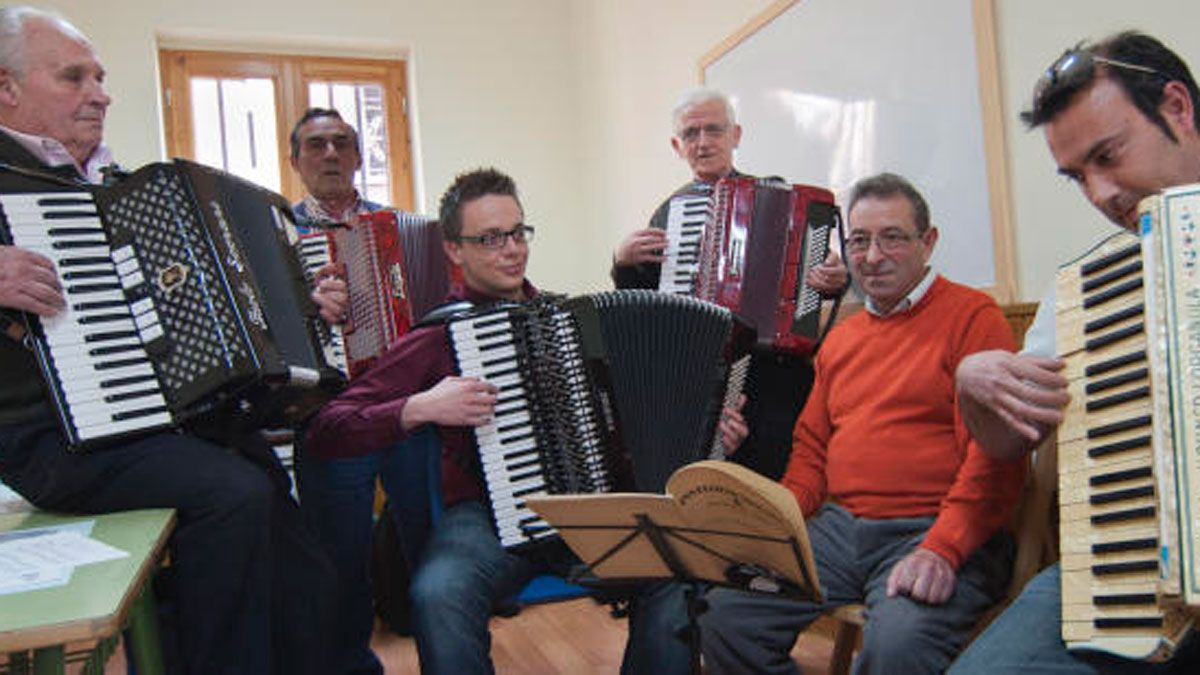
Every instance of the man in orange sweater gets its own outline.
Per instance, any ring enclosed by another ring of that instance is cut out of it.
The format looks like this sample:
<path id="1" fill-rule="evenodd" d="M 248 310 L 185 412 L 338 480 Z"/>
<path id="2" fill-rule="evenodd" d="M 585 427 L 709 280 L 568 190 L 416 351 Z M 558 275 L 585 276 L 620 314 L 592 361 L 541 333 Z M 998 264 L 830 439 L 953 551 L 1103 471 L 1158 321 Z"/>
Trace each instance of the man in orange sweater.
<path id="1" fill-rule="evenodd" d="M 1012 542 L 1004 528 L 1020 495 L 1024 464 L 990 459 L 971 441 L 955 405 L 954 372 L 961 358 L 986 349 L 1014 349 L 1011 329 L 995 302 L 984 293 L 950 282 L 931 271 L 928 262 L 938 237 L 924 199 L 907 180 L 889 173 L 859 181 L 849 198 L 847 251 L 851 270 L 866 296 L 866 310 L 835 327 L 817 355 L 815 386 L 794 429 L 792 454 L 783 482 L 795 495 L 806 517 L 825 604 L 799 602 L 721 588 L 708 593 L 711 609 L 701 617 L 705 659 L 711 673 L 796 672 L 789 653 L 800 630 L 833 606 L 865 602 L 868 616 L 857 672 L 940 673 L 950 664 L 980 614 L 1004 594 L 1011 566 Z"/>

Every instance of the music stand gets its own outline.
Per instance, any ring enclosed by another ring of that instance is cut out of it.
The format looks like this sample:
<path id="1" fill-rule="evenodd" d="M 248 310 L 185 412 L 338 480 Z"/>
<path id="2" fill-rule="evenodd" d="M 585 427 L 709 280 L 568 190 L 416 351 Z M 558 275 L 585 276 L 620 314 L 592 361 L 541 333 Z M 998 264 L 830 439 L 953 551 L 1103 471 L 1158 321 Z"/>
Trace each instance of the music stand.
<path id="1" fill-rule="evenodd" d="M 797 512 L 769 522 L 747 518 L 721 518 L 721 514 L 696 520 L 670 496 L 643 494 L 595 494 L 528 498 L 527 504 L 556 529 L 596 580 L 575 578 L 575 582 L 595 587 L 633 590 L 651 581 L 672 580 L 686 585 L 688 623 L 687 630 L 693 672 L 699 673 L 701 648 L 698 618 L 707 608 L 700 591 L 705 584 L 716 584 L 754 592 L 772 593 L 800 600 L 821 601 L 820 592 L 806 534 Z"/>

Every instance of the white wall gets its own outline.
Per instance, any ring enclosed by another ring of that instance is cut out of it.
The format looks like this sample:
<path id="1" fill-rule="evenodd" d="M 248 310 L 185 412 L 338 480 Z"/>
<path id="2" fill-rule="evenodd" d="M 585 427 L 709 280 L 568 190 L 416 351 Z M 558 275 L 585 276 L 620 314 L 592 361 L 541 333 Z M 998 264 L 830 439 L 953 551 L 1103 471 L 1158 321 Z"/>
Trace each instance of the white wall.
<path id="1" fill-rule="evenodd" d="M 458 170 L 492 163 L 514 175 L 522 189 L 529 222 L 539 228 L 530 266 L 531 279 L 546 288 L 572 293 L 605 288 L 612 247 L 624 234 L 643 225 L 659 201 L 690 174 L 669 147 L 671 107 L 682 92 L 697 83 L 698 58 L 773 3 L 766 0 L 345 0 L 333 3 L 308 0 L 56 0 L 51 2 L 91 35 L 110 72 L 110 89 L 117 100 L 110 112 L 108 138 L 123 163 L 134 167 L 164 155 L 158 110 L 157 37 L 191 35 L 241 46 L 258 43 L 318 45 L 325 52 L 345 49 L 411 57 L 420 185 L 427 211 Z M 1123 0 L 995 0 L 1020 299 L 1037 299 L 1052 277 L 1055 266 L 1112 229 L 1055 170 L 1039 132 L 1025 132 L 1016 118 L 1041 70 L 1069 44 L 1131 26 L 1158 35 L 1200 69 L 1200 47 L 1187 32 L 1200 16 L 1195 0 L 1148 0 L 1133 6 Z"/>
<path id="2" fill-rule="evenodd" d="M 123 164 L 134 167 L 164 156 L 158 108 L 157 37 L 198 36 L 208 41 L 224 39 L 239 47 L 260 42 L 321 45 L 325 51 L 342 44 L 386 55 L 410 54 L 418 124 L 413 138 L 421 149 L 418 194 L 424 193 L 426 210 L 436 209 L 436 200 L 457 172 L 481 165 L 493 165 L 513 175 L 521 189 L 529 223 L 540 226 L 529 275 L 540 285 L 568 290 L 576 277 L 575 260 L 558 252 L 575 251 L 577 241 L 588 237 L 571 218 L 584 186 L 568 177 L 574 163 L 577 122 L 571 4 L 557 0 L 339 0 L 331 3 L 306 0 L 58 0 L 47 4 L 63 12 L 92 38 L 110 73 L 109 88 L 115 99 L 109 115 L 107 138 Z"/>
<path id="3" fill-rule="evenodd" d="M 1123 0 L 996 0 L 996 14 L 1015 229 L 1020 297 L 1037 300 L 1052 282 L 1055 267 L 1072 259 L 1091 243 L 1116 230 L 1088 204 L 1077 188 L 1059 176 L 1040 131 L 1026 132 L 1016 116 L 1029 105 L 1034 83 L 1047 66 L 1068 47 L 1085 38 L 1100 39 L 1123 29 L 1139 29 L 1158 37 L 1190 64 L 1194 76 L 1200 75 L 1200 43 L 1194 36 L 1194 27 L 1200 24 L 1200 5 L 1193 0 L 1148 0 L 1134 4 Z"/>

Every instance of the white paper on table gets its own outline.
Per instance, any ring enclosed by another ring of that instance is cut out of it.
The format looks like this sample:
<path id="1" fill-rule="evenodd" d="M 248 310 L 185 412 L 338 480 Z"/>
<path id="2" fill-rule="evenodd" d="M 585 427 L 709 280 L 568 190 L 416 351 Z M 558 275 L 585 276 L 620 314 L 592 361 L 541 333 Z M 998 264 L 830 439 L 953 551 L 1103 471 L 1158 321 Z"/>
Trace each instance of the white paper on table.
<path id="1" fill-rule="evenodd" d="M 65 585 L 69 582 L 73 571 L 77 566 L 126 557 L 128 553 L 87 536 L 95 521 L 85 521 L 64 526 L 0 533 L 0 595 Z"/>

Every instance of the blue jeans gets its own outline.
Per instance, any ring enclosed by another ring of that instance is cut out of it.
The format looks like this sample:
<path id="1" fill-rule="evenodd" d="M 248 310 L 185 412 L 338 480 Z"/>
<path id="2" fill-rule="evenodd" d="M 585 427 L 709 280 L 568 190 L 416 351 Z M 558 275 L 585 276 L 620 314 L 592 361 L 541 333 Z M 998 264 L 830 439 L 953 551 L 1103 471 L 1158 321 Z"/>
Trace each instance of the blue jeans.
<path id="1" fill-rule="evenodd" d="M 337 667 L 335 673 L 381 675 L 384 669 L 369 647 L 374 621 L 369 571 L 376 476 L 380 478 L 394 511 L 406 515 L 402 530 L 424 532 L 428 526 L 430 500 L 427 470 L 430 462 L 439 461 L 440 444 L 432 427 L 407 437 L 404 443 L 362 457 L 323 459 L 307 456 L 299 441 L 296 446 L 296 472 L 301 508 L 337 570 L 338 592 L 336 633 L 334 639 Z"/>
<path id="2" fill-rule="evenodd" d="M 919 545 L 933 521 L 932 517 L 877 520 L 855 517 L 837 505 L 827 504 L 806 523 L 825 603 L 804 602 L 719 587 L 708 594 L 710 610 L 700 617 L 706 666 L 711 673 L 793 673 L 797 670 L 789 654 L 799 632 L 831 607 L 861 602 L 866 605 L 868 618 L 863 633 L 863 648 L 855 662 L 856 673 L 943 673 L 970 633 L 978 616 L 1001 597 L 1009 575 L 1012 551 L 1011 538 L 999 534 L 977 551 L 958 569 L 954 594 L 943 604 L 931 605 L 902 596 L 887 597 L 885 584 L 893 566 Z"/>
<path id="3" fill-rule="evenodd" d="M 422 673 L 457 675 L 473 673 L 491 673 L 489 621 L 494 609 L 513 597 L 535 574 L 535 566 L 527 559 L 507 552 L 500 546 L 487 508 L 479 502 L 465 502 L 446 509 L 434 527 L 412 581 L 411 590 L 413 624 Z"/>
<path id="4" fill-rule="evenodd" d="M 1068 652 L 1061 636 L 1061 593 L 1059 565 L 1055 564 L 1040 573 L 1027 584 L 1021 594 L 955 661 L 949 672 L 955 675 L 983 673 L 1039 673 L 1061 675 L 1104 673 L 1194 673 L 1200 670 L 1200 640 L 1189 638 L 1180 647 L 1171 661 L 1161 664 L 1137 662 L 1098 652 Z"/>

